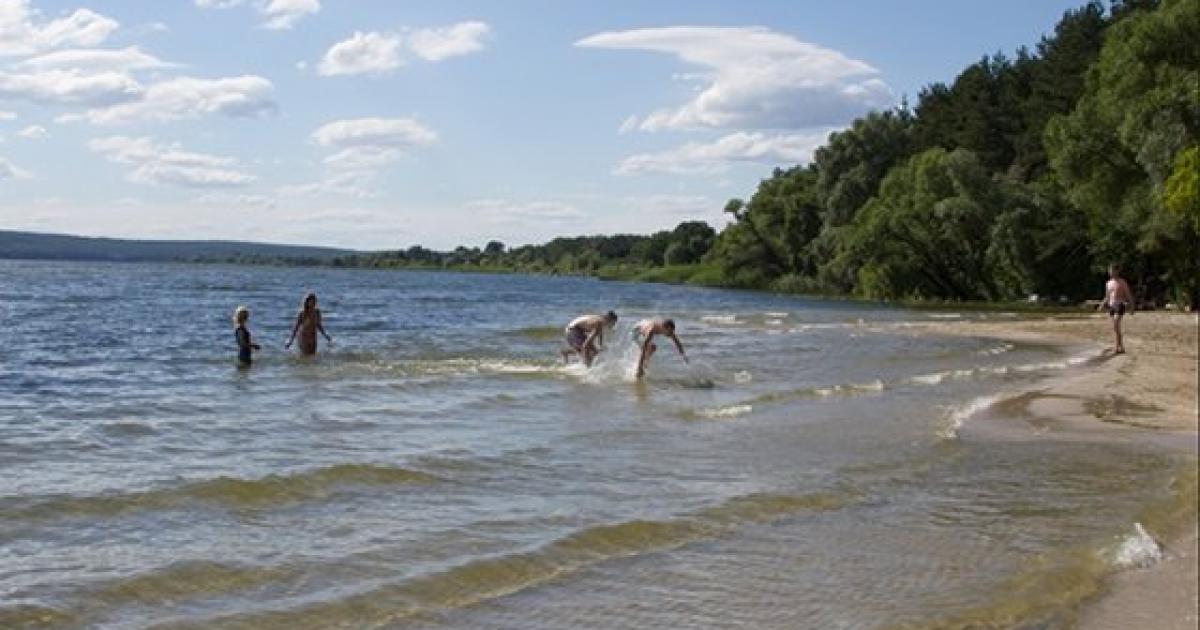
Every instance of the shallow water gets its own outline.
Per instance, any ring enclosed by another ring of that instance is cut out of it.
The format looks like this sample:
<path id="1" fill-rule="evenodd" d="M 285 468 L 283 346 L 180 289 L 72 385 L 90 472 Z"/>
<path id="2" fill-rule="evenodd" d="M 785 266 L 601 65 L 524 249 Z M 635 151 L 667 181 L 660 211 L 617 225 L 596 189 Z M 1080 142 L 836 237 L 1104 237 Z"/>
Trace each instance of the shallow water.
<path id="1" fill-rule="evenodd" d="M 1063 627 L 1109 566 L 1105 553 L 1136 533 L 1133 523 L 1169 495 L 1171 456 L 1120 444 L 976 438 L 963 428 L 1000 393 L 1026 389 L 1048 375 L 1088 368 L 1086 350 L 931 335 L 907 324 L 955 316 L 743 292 L 562 278 L 383 271 L 0 261 L 0 315 L 6 347 L 0 357 L 0 627 L 465 628 L 658 627 L 732 628 Z M 563 324 L 579 312 L 612 309 L 623 317 L 595 368 L 563 367 L 555 360 Z M 668 342 L 660 343 L 644 383 L 634 382 L 630 324 L 645 316 L 673 316 L 692 362 L 684 364 Z M 306 361 L 282 351 L 300 296 L 315 289 L 335 346 Z M 237 304 L 249 306 L 255 341 L 266 346 L 251 369 L 237 369 L 230 314 Z"/>

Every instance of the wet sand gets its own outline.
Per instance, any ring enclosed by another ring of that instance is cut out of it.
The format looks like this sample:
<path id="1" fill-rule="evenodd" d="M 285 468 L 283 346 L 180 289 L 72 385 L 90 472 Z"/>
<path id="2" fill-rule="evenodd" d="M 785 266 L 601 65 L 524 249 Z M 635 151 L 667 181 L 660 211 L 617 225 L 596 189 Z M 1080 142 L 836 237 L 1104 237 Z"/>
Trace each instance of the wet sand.
<path id="1" fill-rule="evenodd" d="M 1005 414 L 1019 414 L 1048 439 L 1108 439 L 1141 440 L 1195 455 L 1197 448 L 1197 366 L 1198 320 L 1194 314 L 1149 312 L 1127 317 L 1124 323 L 1126 354 L 1113 355 L 1111 326 L 1103 315 L 1059 316 L 1041 319 L 966 321 L 930 325 L 943 333 L 990 336 L 1011 341 L 1042 341 L 1086 346 L 1101 351 L 1100 359 L 1071 376 L 1046 382 L 1038 389 L 1005 402 Z M 1196 503 L 1192 501 L 1188 516 L 1167 531 L 1151 532 L 1163 546 L 1163 559 L 1149 568 L 1119 571 L 1109 579 L 1105 593 L 1081 610 L 1079 627 L 1088 630 L 1144 628 L 1165 629 L 1195 629 L 1197 625 L 1197 536 Z"/>

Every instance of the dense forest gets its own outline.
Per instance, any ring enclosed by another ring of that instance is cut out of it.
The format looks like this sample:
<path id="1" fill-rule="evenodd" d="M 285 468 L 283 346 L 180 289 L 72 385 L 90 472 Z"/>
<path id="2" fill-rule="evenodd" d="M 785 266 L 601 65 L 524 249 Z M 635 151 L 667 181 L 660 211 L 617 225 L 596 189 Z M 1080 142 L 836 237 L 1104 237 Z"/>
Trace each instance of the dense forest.
<path id="1" fill-rule="evenodd" d="M 559 238 L 545 244 L 506 249 L 502 243 L 438 253 L 422 248 L 341 257 L 338 265 L 476 268 L 659 279 L 793 292 L 849 295 L 878 299 L 1014 300 L 1033 295 L 1071 300 L 1094 294 L 1107 264 L 1119 263 L 1143 300 L 1195 304 L 1200 296 L 1200 45 L 1200 0 L 1121 0 L 1108 5 L 1095 1 L 1066 13 L 1050 35 L 1011 56 L 995 53 L 964 69 L 951 84 L 935 83 L 922 90 L 914 104 L 866 115 L 830 137 L 809 165 L 777 170 L 747 199 L 731 199 L 724 208 L 732 222 L 718 234 L 704 223 L 688 222 L 658 234 Z"/>

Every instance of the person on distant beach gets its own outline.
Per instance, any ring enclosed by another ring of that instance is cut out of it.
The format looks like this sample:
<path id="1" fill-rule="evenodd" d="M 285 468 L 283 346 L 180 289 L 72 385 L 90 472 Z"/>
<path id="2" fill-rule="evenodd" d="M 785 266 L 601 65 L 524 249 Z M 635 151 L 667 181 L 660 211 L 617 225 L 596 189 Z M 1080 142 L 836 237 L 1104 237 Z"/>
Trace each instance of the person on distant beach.
<path id="1" fill-rule="evenodd" d="M 1119 265 L 1113 263 L 1109 268 L 1110 279 L 1106 282 L 1104 300 L 1096 309 L 1106 308 L 1112 323 L 1115 339 L 1114 354 L 1121 354 L 1125 352 L 1121 327 L 1122 319 L 1127 311 L 1131 314 L 1135 307 L 1132 293 L 1125 279 L 1121 278 Z"/>
<path id="2" fill-rule="evenodd" d="M 618 318 L 617 314 L 610 310 L 604 315 L 583 315 L 572 320 L 565 328 L 565 336 L 566 346 L 561 353 L 564 364 L 568 362 L 571 354 L 579 354 L 585 366 L 590 367 L 595 357 L 602 349 L 604 330 L 614 328 Z"/>
<path id="3" fill-rule="evenodd" d="M 657 350 L 657 345 L 651 342 L 654 336 L 660 334 L 669 337 L 674 343 L 679 353 L 686 363 L 688 360 L 683 347 L 675 332 L 675 322 L 671 319 L 646 319 L 637 323 L 634 328 L 635 339 L 641 347 L 636 373 L 638 378 L 642 378 L 645 373 L 645 365 L 650 356 Z"/>
<path id="4" fill-rule="evenodd" d="M 252 362 L 252 352 L 262 349 L 259 345 L 252 342 L 251 334 L 246 326 L 250 314 L 248 309 L 244 306 L 238 306 L 235 310 L 233 318 L 236 326 L 235 331 L 235 336 L 238 347 L 238 362 L 240 367 L 249 367 Z"/>
<path id="5" fill-rule="evenodd" d="M 313 293 L 308 293 L 303 300 L 302 308 L 299 312 L 289 340 L 285 345 L 285 348 L 290 348 L 293 342 L 299 338 L 299 348 L 302 355 L 314 355 L 317 350 L 317 335 L 318 331 L 332 346 L 333 340 L 324 329 L 320 310 L 317 307 L 317 296 Z"/>

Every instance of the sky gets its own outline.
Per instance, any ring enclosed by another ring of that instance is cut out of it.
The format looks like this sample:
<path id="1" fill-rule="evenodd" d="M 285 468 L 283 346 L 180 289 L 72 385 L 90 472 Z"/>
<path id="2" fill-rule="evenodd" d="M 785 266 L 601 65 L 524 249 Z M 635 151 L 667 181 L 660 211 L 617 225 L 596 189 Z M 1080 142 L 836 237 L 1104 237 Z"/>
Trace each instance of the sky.
<path id="1" fill-rule="evenodd" d="M 231 239 L 375 249 L 481 246 L 493 238 L 513 246 L 568 235 L 657 231 L 691 219 L 722 227 L 725 200 L 747 196 L 775 168 L 807 163 L 826 137 L 866 112 L 915 101 L 923 85 L 948 81 L 985 54 L 1033 45 L 1082 0 L 1012 0 L 1000 4 L 971 0 L 882 1 L 532 0 L 158 0 L 151 2 L 84 0 L 0 0 L 0 229 L 138 238 Z"/>

